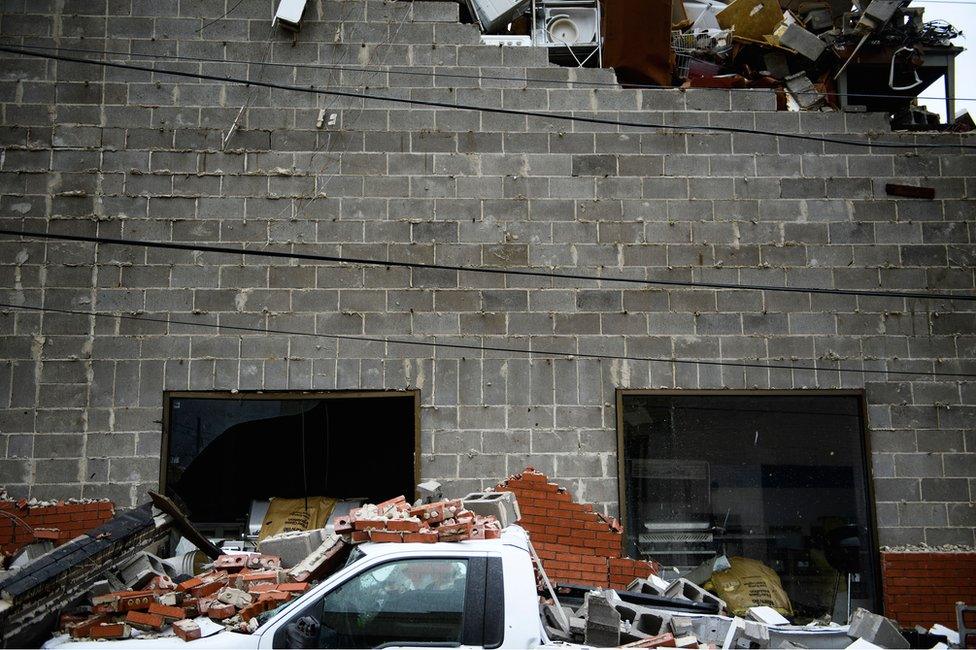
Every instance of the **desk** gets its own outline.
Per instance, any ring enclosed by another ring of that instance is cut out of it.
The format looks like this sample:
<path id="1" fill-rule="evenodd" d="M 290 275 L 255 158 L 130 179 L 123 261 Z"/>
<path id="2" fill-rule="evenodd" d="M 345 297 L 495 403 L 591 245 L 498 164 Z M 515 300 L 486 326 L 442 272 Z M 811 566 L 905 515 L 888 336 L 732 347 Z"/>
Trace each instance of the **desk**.
<path id="1" fill-rule="evenodd" d="M 871 112 L 895 113 L 908 108 L 912 99 L 919 95 L 926 87 L 941 77 L 944 77 L 947 121 L 951 122 L 955 116 L 954 83 L 954 60 L 965 48 L 953 46 L 921 46 L 924 63 L 915 70 L 923 83 L 909 90 L 896 91 L 891 89 L 888 84 L 891 61 L 895 47 L 876 47 L 869 51 L 861 51 L 838 79 L 838 93 L 841 109 L 851 105 L 863 105 Z M 909 69 L 907 65 L 896 66 L 896 71 Z M 905 82 L 896 75 L 896 85 Z"/>

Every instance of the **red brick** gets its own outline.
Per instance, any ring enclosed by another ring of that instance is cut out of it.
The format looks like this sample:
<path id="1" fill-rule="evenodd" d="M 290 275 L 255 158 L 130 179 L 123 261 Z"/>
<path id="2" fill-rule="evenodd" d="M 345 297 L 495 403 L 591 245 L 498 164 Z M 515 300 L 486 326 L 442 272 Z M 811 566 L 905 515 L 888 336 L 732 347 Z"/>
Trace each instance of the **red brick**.
<path id="1" fill-rule="evenodd" d="M 199 625 L 192 620 L 186 619 L 183 620 L 175 621 L 172 626 L 176 635 L 185 641 L 191 641 L 201 638 L 201 631 Z"/>
<path id="2" fill-rule="evenodd" d="M 377 529 L 368 530 L 370 541 L 380 543 L 399 543 L 403 541 L 403 536 L 400 532 Z"/>
<path id="3" fill-rule="evenodd" d="M 216 620 L 223 620 L 231 617 L 236 614 L 236 608 L 231 604 L 225 604 L 217 602 L 213 602 L 208 607 L 206 615 L 210 618 Z"/>
<path id="4" fill-rule="evenodd" d="M 179 607 L 163 605 L 159 603 L 153 603 L 149 606 L 148 613 L 159 615 L 168 620 L 178 620 L 186 618 L 186 613 L 185 609 Z"/>
<path id="5" fill-rule="evenodd" d="M 165 623 L 164 618 L 160 615 L 146 612 L 130 611 L 126 614 L 125 622 L 133 627 L 145 630 L 153 630 L 157 631 L 161 630 Z"/>
<path id="6" fill-rule="evenodd" d="M 90 631 L 90 638 L 97 639 L 121 639 L 129 636 L 129 630 L 125 623 L 102 623 L 92 627 Z"/>

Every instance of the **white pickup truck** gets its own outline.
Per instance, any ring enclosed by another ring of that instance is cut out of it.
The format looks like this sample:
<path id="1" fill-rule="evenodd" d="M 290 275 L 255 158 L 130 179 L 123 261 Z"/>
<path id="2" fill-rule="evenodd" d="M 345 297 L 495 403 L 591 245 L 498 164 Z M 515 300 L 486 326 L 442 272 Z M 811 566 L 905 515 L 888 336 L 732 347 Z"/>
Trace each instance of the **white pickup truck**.
<path id="1" fill-rule="evenodd" d="M 529 648 L 550 644 L 540 620 L 533 566 L 527 534 L 518 525 L 505 528 L 500 539 L 428 544 L 412 543 L 366 543 L 355 547 L 346 565 L 301 596 L 260 619 L 261 625 L 250 635 L 224 631 L 190 642 L 194 648 L 276 648 L 299 647 L 334 648 L 414 647 Z M 59 646 L 64 650 L 174 647 L 185 642 L 171 635 L 108 642 L 69 641 Z"/>

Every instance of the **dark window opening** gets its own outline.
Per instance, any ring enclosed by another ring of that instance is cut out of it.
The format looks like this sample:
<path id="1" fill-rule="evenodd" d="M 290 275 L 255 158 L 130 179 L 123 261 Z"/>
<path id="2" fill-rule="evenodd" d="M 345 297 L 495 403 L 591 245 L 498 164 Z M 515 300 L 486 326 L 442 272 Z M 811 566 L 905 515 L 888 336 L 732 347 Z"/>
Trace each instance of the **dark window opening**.
<path id="1" fill-rule="evenodd" d="M 780 576 L 799 623 L 828 613 L 838 621 L 845 620 L 849 593 L 852 608 L 860 606 L 877 611 L 877 557 L 860 395 L 847 393 L 783 394 L 685 394 L 621 391 L 619 419 L 621 488 L 627 550 L 632 556 L 653 559 L 686 570 L 719 553 L 762 561 Z"/>
<path id="2" fill-rule="evenodd" d="M 416 458 L 419 429 L 416 392 L 313 393 L 297 392 L 267 394 L 167 393 L 162 485 L 187 511 L 191 520 L 208 530 L 244 531 L 252 500 L 282 497 L 324 496 L 338 498 L 365 498 L 375 502 L 401 494 L 411 499 L 416 481 Z"/>

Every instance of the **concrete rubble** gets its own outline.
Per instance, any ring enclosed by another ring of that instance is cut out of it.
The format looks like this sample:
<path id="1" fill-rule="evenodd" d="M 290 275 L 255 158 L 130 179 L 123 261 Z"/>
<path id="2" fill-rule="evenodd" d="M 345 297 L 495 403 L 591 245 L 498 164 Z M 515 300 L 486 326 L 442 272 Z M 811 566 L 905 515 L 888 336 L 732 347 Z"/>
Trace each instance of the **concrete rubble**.
<path id="1" fill-rule="evenodd" d="M 428 485 L 414 505 L 401 496 L 377 504 L 367 503 L 334 514 L 325 528 L 277 534 L 258 541 L 256 550 L 216 552 L 196 575 L 181 574 L 182 558 L 163 559 L 147 551 L 155 545 L 133 553 L 88 584 L 80 605 L 62 610 L 57 627 L 67 640 L 108 640 L 133 638 L 178 637 L 187 643 L 224 630 L 249 635 L 277 611 L 341 567 L 355 545 L 363 543 L 428 543 L 500 538 L 501 530 L 522 518 L 515 492 L 489 492 L 470 493 L 462 499 L 438 499 L 440 486 Z M 761 597 L 744 608 L 741 595 L 729 602 L 713 593 L 735 570 L 737 559 L 718 556 L 669 581 L 653 573 L 619 589 L 556 584 L 555 589 L 540 589 L 540 618 L 551 640 L 601 647 L 656 648 L 858 648 L 959 647 L 960 635 L 944 627 L 902 631 L 894 621 L 858 608 L 847 626 L 820 620 L 806 625 L 791 625 L 789 610 Z M 545 570 L 540 562 L 537 568 L 546 583 Z"/>
<path id="2" fill-rule="evenodd" d="M 513 523 L 519 517 L 517 504 L 512 493 L 477 493 L 466 497 L 478 512 L 468 509 L 462 499 L 444 499 L 411 505 L 403 495 L 378 504 L 366 504 L 333 517 L 328 528 L 284 533 L 259 540 L 256 552 L 233 552 L 220 555 L 195 576 L 176 575 L 176 563 L 142 551 L 113 570 L 108 578 L 92 584 L 85 603 L 60 617 L 60 631 L 71 639 L 121 639 L 150 636 L 176 636 L 189 642 L 223 629 L 249 634 L 274 611 L 307 591 L 315 583 L 340 568 L 354 545 L 366 542 L 385 543 L 427 543 L 499 538 L 503 527 L 498 518 Z"/>
<path id="3" fill-rule="evenodd" d="M 918 73 L 931 74 L 934 61 L 951 60 L 963 50 L 952 42 L 963 33 L 943 20 L 923 20 L 924 7 L 909 6 L 912 0 L 874 0 L 865 2 L 846 0 L 748 0 L 676 1 L 655 5 L 655 13 L 641 14 L 641 7 L 650 3 L 618 3 L 620 8 L 605 7 L 603 24 L 595 29 L 585 27 L 594 19 L 585 17 L 595 3 L 575 0 L 576 14 L 553 13 L 560 0 L 465 0 L 473 22 L 480 23 L 483 44 L 554 46 L 560 44 L 575 51 L 597 48 L 602 36 L 602 65 L 617 68 L 618 78 L 631 82 L 687 88 L 720 88 L 775 89 L 780 110 L 819 111 L 882 111 L 894 115 L 892 126 L 900 129 L 967 130 L 973 127 L 971 118 L 956 120 L 949 114 L 945 123 L 916 104 L 916 97 L 935 76 L 922 80 Z M 614 54 L 616 41 L 640 52 L 642 65 Z M 572 37 L 556 42 L 552 31 L 568 24 Z M 951 62 L 938 70 L 940 76 L 952 77 Z M 550 61 L 562 62 L 559 48 L 550 51 Z M 654 22 L 637 29 L 632 24 L 650 19 Z M 656 46 L 638 43 L 638 34 Z M 608 16 L 619 11 L 622 20 L 611 20 Z M 583 65 L 578 56 L 565 62 Z M 670 13 L 670 22 L 660 19 Z M 640 74 L 633 79 L 635 65 Z"/>

